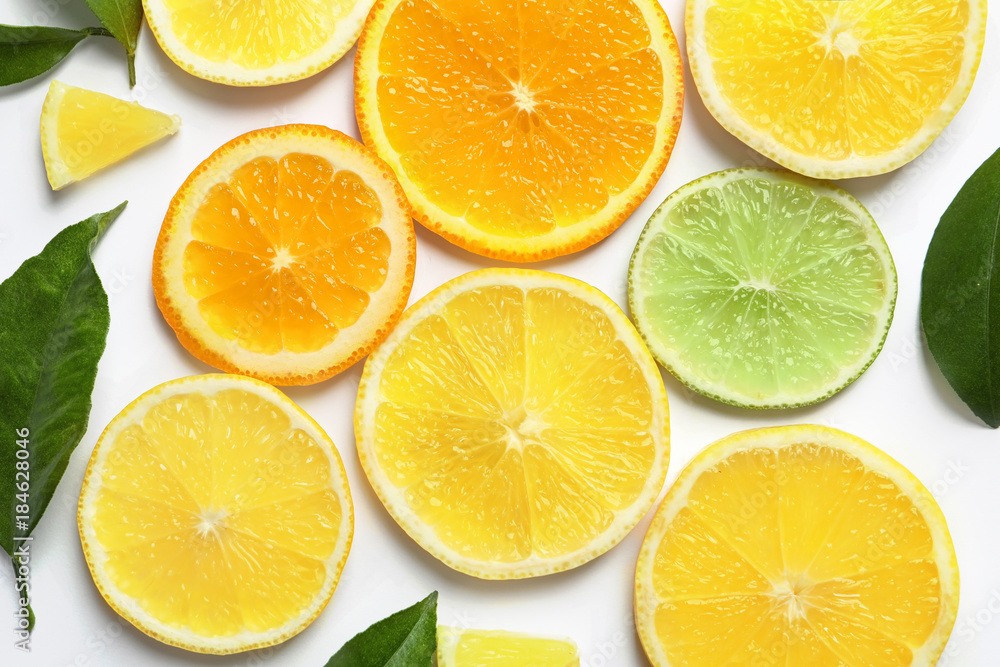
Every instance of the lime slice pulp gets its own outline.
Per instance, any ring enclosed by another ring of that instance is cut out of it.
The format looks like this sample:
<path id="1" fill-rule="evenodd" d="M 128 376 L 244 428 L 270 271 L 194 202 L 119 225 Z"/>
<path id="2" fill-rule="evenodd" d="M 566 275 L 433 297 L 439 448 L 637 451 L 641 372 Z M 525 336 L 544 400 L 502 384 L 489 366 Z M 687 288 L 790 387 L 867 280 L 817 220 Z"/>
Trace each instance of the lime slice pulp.
<path id="1" fill-rule="evenodd" d="M 872 217 L 858 200 L 839 188 L 784 172 L 755 169 L 734 169 L 711 174 L 679 188 L 653 214 L 638 241 L 629 268 L 629 303 L 635 322 L 655 358 L 691 389 L 724 402 L 748 408 L 784 408 L 816 403 L 838 392 L 861 375 L 879 353 L 891 322 L 897 291 L 896 271 L 888 248 Z"/>

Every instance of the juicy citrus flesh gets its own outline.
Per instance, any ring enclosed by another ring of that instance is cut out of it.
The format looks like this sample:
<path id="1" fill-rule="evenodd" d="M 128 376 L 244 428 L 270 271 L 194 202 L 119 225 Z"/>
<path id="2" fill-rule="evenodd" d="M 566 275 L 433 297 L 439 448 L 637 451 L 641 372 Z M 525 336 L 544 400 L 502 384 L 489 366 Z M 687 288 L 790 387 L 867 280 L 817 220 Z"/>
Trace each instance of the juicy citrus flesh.
<path id="1" fill-rule="evenodd" d="M 656 2 L 624 0 L 602 3 L 396 0 L 377 5 L 361 42 L 357 68 L 357 107 L 362 134 L 397 170 L 421 222 L 471 251 L 529 261 L 581 249 L 612 232 L 645 196 L 664 169 L 680 120 L 683 87 L 679 54 L 665 15 Z"/>
<path id="2" fill-rule="evenodd" d="M 745 169 L 720 172 L 686 185 L 673 194 L 651 218 L 636 248 L 629 274 L 630 305 L 638 327 L 656 357 L 687 385 L 714 398 L 747 407 L 786 407 L 819 401 L 842 389 L 864 371 L 881 349 L 893 312 L 897 286 L 892 257 L 873 220 L 860 203 L 841 190 L 778 172 Z"/>
<path id="3" fill-rule="evenodd" d="M 345 471 L 328 437 L 275 389 L 249 379 L 209 374 L 160 386 L 130 405 L 104 432 L 88 468 L 80 503 L 80 528 L 88 563 L 103 596 L 126 618 L 155 638 L 199 652 L 226 653 L 274 644 L 302 630 L 326 604 L 340 576 L 353 533 L 353 512 Z"/>
<path id="4" fill-rule="evenodd" d="M 354 43 L 373 0 L 303 0 L 293 3 L 262 3 L 251 0 L 234 0 L 226 3 L 196 2 L 189 0 L 144 0 L 146 14 L 155 35 L 167 54 L 183 69 L 199 77 L 233 85 L 268 85 L 305 78 L 325 68 L 341 57 Z"/>
<path id="5" fill-rule="evenodd" d="M 340 329 L 354 324 L 369 305 L 370 295 L 384 284 L 391 248 L 387 233 L 376 226 L 382 219 L 381 206 L 373 191 L 352 171 L 335 171 L 329 161 L 314 155 L 290 153 L 279 158 L 259 157 L 242 166 L 225 182 L 213 187 L 191 221 L 193 238 L 184 252 L 184 280 L 188 295 L 197 300 L 200 313 L 216 333 L 235 341 L 245 349 L 269 355 L 282 350 L 313 352 L 333 342 Z M 248 319 L 246 314 L 273 305 L 273 316 Z"/>
<path id="6" fill-rule="evenodd" d="M 473 630 L 438 626 L 438 663 L 440 667 L 578 667 L 580 663 L 578 650 L 573 640 L 542 637 L 526 634 L 501 631 Z"/>
<path id="7" fill-rule="evenodd" d="M 288 5 L 274 3 L 267 7 L 267 11 L 261 11 L 259 3 L 243 0 L 224 4 L 207 2 L 193 3 L 188 0 L 163 0 L 170 13 L 172 29 L 182 43 L 197 55 L 214 62 L 229 61 L 247 69 L 266 69 L 279 62 L 294 60 L 321 47 L 332 37 L 337 23 L 356 3 L 343 0 L 312 0 Z"/>
<path id="8" fill-rule="evenodd" d="M 208 174 L 194 186 L 182 188 L 171 209 L 191 211 L 181 226 L 165 222 L 160 244 L 176 244 L 177 267 L 169 270 L 157 263 L 158 280 L 175 282 L 176 297 L 190 304 L 189 314 L 175 328 L 189 330 L 200 326 L 224 353 L 226 347 L 237 348 L 245 358 L 263 360 L 242 370 L 221 354 L 204 360 L 228 370 L 239 370 L 281 383 L 295 383 L 296 378 L 278 378 L 264 367 L 281 359 L 286 374 L 299 375 L 298 363 L 318 365 L 312 358 L 340 345 L 344 352 L 327 362 L 340 367 L 354 360 L 384 334 L 404 306 L 412 280 L 414 241 L 407 208 L 389 171 L 364 175 L 333 164 L 338 152 L 365 150 L 344 136 L 327 129 L 333 152 L 327 155 L 268 145 L 266 132 L 249 141 L 261 145 L 246 151 L 231 169 L 206 168 Z M 365 340 L 344 332 L 374 324 L 377 329 Z M 314 381 L 330 375 L 334 370 L 320 369 L 304 379 Z M 383 181 L 382 193 L 376 192 L 374 179 Z"/>
<path id="9" fill-rule="evenodd" d="M 698 0 L 688 4 L 689 53 L 695 80 L 713 113 L 734 134 L 783 165 L 808 175 L 831 179 L 885 172 L 913 159 L 944 128 L 964 102 L 978 66 L 984 39 L 986 7 L 985 0 L 909 0 L 902 2 L 815 2 L 739 0 Z"/>
<path id="10" fill-rule="evenodd" d="M 764 429 L 734 435 L 713 445 L 691 463 L 668 494 L 643 544 L 636 580 L 636 613 L 643 645 L 656 667 L 768 664 L 817 667 L 877 667 L 934 665 L 942 652 L 955 619 L 958 599 L 958 569 L 944 517 L 928 491 L 900 465 L 867 443 L 829 428 L 801 426 Z"/>
<path id="11" fill-rule="evenodd" d="M 356 423 L 361 460 L 370 481 L 388 510 L 421 546 L 453 568 L 483 578 L 529 577 L 574 567 L 595 557 L 617 543 L 651 505 L 664 478 L 668 452 L 666 395 L 654 363 L 620 311 L 598 291 L 572 279 L 535 271 L 483 270 L 456 279 L 415 305 L 383 346 L 367 362 L 359 394 Z"/>
<path id="12" fill-rule="evenodd" d="M 180 128 L 180 118 L 162 113 L 115 97 L 53 81 L 45 101 L 40 122 L 44 160 L 50 185 L 56 190 L 88 176 L 123 159 L 142 148 L 166 136 L 174 134 Z"/>

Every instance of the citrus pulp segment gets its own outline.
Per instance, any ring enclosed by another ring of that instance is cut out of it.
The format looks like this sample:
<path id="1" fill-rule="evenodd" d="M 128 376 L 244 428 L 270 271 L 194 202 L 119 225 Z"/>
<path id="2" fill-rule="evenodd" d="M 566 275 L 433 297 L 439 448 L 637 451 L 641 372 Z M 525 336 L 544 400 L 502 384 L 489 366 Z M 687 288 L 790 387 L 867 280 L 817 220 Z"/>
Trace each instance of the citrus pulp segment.
<path id="1" fill-rule="evenodd" d="M 681 123 L 683 78 L 679 51 L 666 15 L 656 0 L 612 0 L 608 2 L 509 2 L 505 0 L 380 0 L 373 9 L 360 39 L 355 69 L 355 101 L 361 136 L 395 169 L 421 223 L 456 244 L 478 254 L 515 261 L 533 261 L 577 251 L 599 241 L 618 227 L 648 194 L 664 170 Z"/>
<path id="2" fill-rule="evenodd" d="M 752 430 L 729 436 L 704 449 L 684 470 L 669 491 L 650 526 L 639 557 L 635 583 L 635 615 L 640 638 L 653 667 L 704 667 L 776 664 L 798 667 L 933 667 L 941 655 L 957 616 L 959 576 L 956 557 L 944 516 L 926 488 L 896 460 L 856 437 L 831 428 L 803 425 Z"/>
<path id="3" fill-rule="evenodd" d="M 235 86 L 264 86 L 303 79 L 326 69 L 350 49 L 358 36 L 374 0 L 302 0 L 292 3 L 271 2 L 262 4 L 253 0 L 233 0 L 223 3 L 182 0 L 143 0 L 145 17 L 161 48 L 173 62 L 192 75 L 208 80 Z"/>
<path id="4" fill-rule="evenodd" d="M 249 132 L 223 145 L 192 173 L 173 198 L 161 229 L 154 256 L 153 283 L 158 306 L 184 346 L 199 359 L 228 372 L 249 375 L 279 385 L 308 384 L 324 380 L 359 360 L 386 335 L 404 309 L 412 283 L 415 260 L 415 239 L 407 202 L 390 169 L 365 147 L 339 132 L 321 126 L 290 125 Z"/>
<path id="5" fill-rule="evenodd" d="M 579 566 L 615 546 L 651 507 L 663 483 L 669 456 L 667 398 L 657 366 L 631 325 L 614 303 L 599 291 L 577 280 L 546 272 L 508 269 L 487 269 L 469 273 L 443 285 L 408 309 L 396 328 L 365 364 L 355 414 L 355 432 L 360 461 L 377 495 L 400 526 L 427 551 L 454 569 L 482 578 L 501 579 L 538 576 Z"/>
<path id="6" fill-rule="evenodd" d="M 629 303 L 634 320 L 654 356 L 679 379 L 694 390 L 721 401 L 749 408 L 782 408 L 810 404 L 827 398 L 857 379 L 879 354 L 891 322 L 897 293 L 896 273 L 890 252 L 873 219 L 862 204 L 841 189 L 787 173 L 754 169 L 733 169 L 709 175 L 679 188 L 653 214 L 639 238 L 629 268 Z"/>
<path id="7" fill-rule="evenodd" d="M 53 190 L 58 190 L 119 161 L 151 143 L 177 132 L 181 124 L 180 118 L 143 107 L 138 104 L 99 93 L 52 80 L 43 105 L 40 123 L 42 153 L 48 179 Z"/>
<path id="8" fill-rule="evenodd" d="M 756 150 L 794 171 L 818 178 L 846 178 L 888 172 L 908 162 L 924 151 L 958 112 L 970 92 L 982 54 L 986 27 L 987 0 L 903 0 L 896 2 L 801 2 L 794 0 L 688 0 L 686 18 L 687 49 L 693 78 L 709 112 L 730 132 Z"/>
<path id="9" fill-rule="evenodd" d="M 570 638 L 551 638 L 512 632 L 477 630 L 439 626 L 437 635 L 438 639 L 437 660 L 438 667 L 579 667 L 580 661 L 577 646 Z"/>
<path id="10" fill-rule="evenodd" d="M 187 377 L 159 385 L 129 404 L 103 431 L 87 467 L 80 498 L 78 520 L 84 555 L 101 596 L 123 617 L 152 638 L 193 651 L 224 654 L 274 645 L 300 632 L 316 618 L 332 597 L 350 549 L 354 527 L 353 508 L 347 476 L 333 443 L 316 422 L 274 387 L 250 378 L 219 374 Z"/>

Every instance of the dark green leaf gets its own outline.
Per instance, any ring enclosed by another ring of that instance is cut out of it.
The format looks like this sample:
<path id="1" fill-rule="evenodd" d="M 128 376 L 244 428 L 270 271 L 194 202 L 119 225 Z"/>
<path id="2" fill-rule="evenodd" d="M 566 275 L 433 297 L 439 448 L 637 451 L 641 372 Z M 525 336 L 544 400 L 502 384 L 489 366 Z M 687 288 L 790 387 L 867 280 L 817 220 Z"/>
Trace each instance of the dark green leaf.
<path id="1" fill-rule="evenodd" d="M 347 642 L 328 662 L 325 667 L 431 667 L 436 649 L 436 631 L 437 621 L 436 610 L 438 593 L 434 592 L 420 602 L 376 623 Z"/>
<path id="2" fill-rule="evenodd" d="M 12 556 L 16 537 L 26 537 L 37 524 L 52 497 L 72 453 L 87 428 L 98 362 L 104 350 L 110 320 L 107 297 L 91 260 L 92 247 L 125 207 L 125 203 L 112 210 L 68 227 L 54 237 L 40 254 L 25 261 L 0 287 L 0 481 L 0 544 Z M 24 493 L 28 493 L 28 513 L 21 508 Z M 27 492 L 16 486 L 27 476 Z M 27 458 L 17 452 L 27 449 Z M 18 479 L 17 472 L 28 472 Z"/>
<path id="3" fill-rule="evenodd" d="M 943 215 L 932 239 L 925 259 L 922 280 L 921 320 L 928 347 L 944 376 L 960 397 L 981 420 L 995 428 L 1000 426 L 1000 150 L 997 150 L 967 181 Z"/>
<path id="4" fill-rule="evenodd" d="M 138 38 L 143 16 L 143 8 L 141 0 L 85 0 L 85 2 L 102 23 L 125 48 L 127 53 L 130 85 L 135 86 L 136 82 L 134 61 Z"/>
<path id="5" fill-rule="evenodd" d="M 80 30 L 35 26 L 13 26 L 0 24 L 0 86 L 11 85 L 37 76 L 49 70 L 63 60 L 82 39 L 92 34 L 108 34 L 101 28 L 89 28 Z"/>

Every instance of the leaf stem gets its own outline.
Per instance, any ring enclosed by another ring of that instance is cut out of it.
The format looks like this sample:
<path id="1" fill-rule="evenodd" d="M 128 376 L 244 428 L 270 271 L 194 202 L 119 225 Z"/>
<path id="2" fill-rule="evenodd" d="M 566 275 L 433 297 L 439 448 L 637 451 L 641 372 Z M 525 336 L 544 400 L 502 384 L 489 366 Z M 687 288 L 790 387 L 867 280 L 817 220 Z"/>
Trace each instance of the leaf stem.
<path id="1" fill-rule="evenodd" d="M 112 33 L 106 29 L 102 27 L 89 27 L 82 30 L 89 36 L 96 36 L 115 37 Z"/>
<path id="2" fill-rule="evenodd" d="M 136 84 L 135 57 L 134 52 L 127 54 L 127 60 L 129 76 L 130 88 L 134 88 Z"/>

